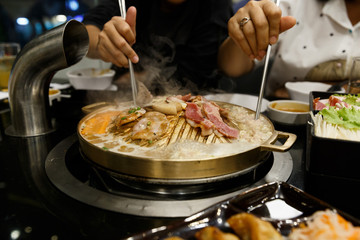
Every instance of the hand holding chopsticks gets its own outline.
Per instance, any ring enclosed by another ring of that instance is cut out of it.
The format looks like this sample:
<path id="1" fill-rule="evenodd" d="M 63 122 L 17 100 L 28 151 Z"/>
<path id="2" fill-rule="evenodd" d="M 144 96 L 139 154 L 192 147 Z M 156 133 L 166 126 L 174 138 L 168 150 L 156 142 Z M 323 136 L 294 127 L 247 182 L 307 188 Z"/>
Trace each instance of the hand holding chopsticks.
<path id="1" fill-rule="evenodd" d="M 261 1 L 251 1 L 237 11 L 235 15 L 229 20 L 229 35 L 233 40 L 251 60 L 255 60 L 253 59 L 261 60 L 265 57 L 268 45 L 276 44 L 280 33 L 286 29 L 282 29 L 283 19 L 281 15 L 281 10 L 272 0 L 263 0 Z"/>
<path id="2" fill-rule="evenodd" d="M 132 62 L 130 59 L 128 59 L 130 76 L 132 93 L 133 103 L 134 106 L 137 106 L 137 101 L 136 103 L 137 95 L 138 92 L 137 87 Z M 119 0 L 119 4 L 121 16 L 125 19 L 126 19 L 126 11 L 125 0 Z"/>
<path id="3" fill-rule="evenodd" d="M 106 62 L 110 62 L 119 67 L 128 67 L 128 59 L 131 59 L 133 63 L 137 63 L 139 59 L 137 53 L 133 50 L 132 46 L 135 42 L 136 36 L 135 28 L 137 11 L 135 7 L 129 7 L 127 13 L 126 20 L 120 16 L 116 16 L 112 17 L 109 21 L 105 23 L 102 29 L 99 28 L 90 24 L 86 26 L 89 36 L 90 41 L 89 48 L 88 57 L 93 58 L 100 59 Z"/>
<path id="4" fill-rule="evenodd" d="M 265 57 L 265 65 L 261 87 L 259 95 L 259 99 L 255 118 L 257 119 L 259 115 L 259 111 L 264 90 L 265 81 L 271 49 L 271 45 L 275 44 L 278 40 L 279 34 L 295 25 L 296 19 L 290 16 L 282 17 L 282 12 L 278 5 L 279 5 L 279 0 L 276 1 L 276 5 L 272 0 L 264 0 L 260 1 L 251 1 L 237 11 L 235 15 L 229 20 L 228 29 L 230 38 L 226 40 L 222 46 L 220 54 L 223 68 L 225 73 L 229 72 L 233 76 L 241 75 L 251 70 L 254 59 L 261 60 Z"/>

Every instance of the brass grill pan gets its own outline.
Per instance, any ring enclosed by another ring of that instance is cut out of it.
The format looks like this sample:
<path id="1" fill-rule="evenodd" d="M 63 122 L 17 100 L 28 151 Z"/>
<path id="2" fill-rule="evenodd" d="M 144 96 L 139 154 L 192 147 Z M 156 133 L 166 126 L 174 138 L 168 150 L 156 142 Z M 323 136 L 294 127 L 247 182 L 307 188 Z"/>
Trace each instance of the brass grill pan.
<path id="1" fill-rule="evenodd" d="M 296 135 L 289 133 L 276 131 L 270 120 L 263 116 L 272 129 L 272 134 L 268 139 L 258 146 L 246 151 L 240 151 L 235 154 L 230 154 L 219 157 L 209 157 L 201 159 L 165 159 L 156 157 L 142 156 L 134 156 L 127 153 L 107 151 L 95 145 L 89 140 L 84 138 L 81 133 L 81 127 L 82 123 L 96 114 L 102 111 L 106 111 L 104 107 L 85 116 L 79 123 L 77 131 L 81 148 L 84 154 L 94 163 L 110 171 L 135 177 L 143 178 L 167 180 L 173 180 L 178 181 L 182 179 L 186 180 L 218 177 L 224 175 L 233 174 L 240 171 L 245 172 L 249 171 L 265 160 L 270 151 L 285 152 L 292 146 L 296 139 Z M 200 131 L 196 128 L 192 128 L 186 121 L 182 115 L 170 117 L 170 129 L 163 138 L 156 143 L 162 146 L 158 148 L 160 152 L 163 147 L 175 142 L 191 139 L 207 144 L 212 143 L 232 143 L 229 139 L 212 134 L 206 137 L 201 136 Z M 132 140 L 128 137 L 130 128 L 125 128 L 118 133 L 123 135 L 129 144 Z M 283 145 L 277 145 L 273 144 L 280 138 L 287 138 Z M 215 102 L 222 107 L 231 106 L 239 106 L 227 103 Z M 146 147 L 149 142 L 136 140 L 138 145 Z M 254 111 L 247 109 L 250 113 L 254 114 Z"/>

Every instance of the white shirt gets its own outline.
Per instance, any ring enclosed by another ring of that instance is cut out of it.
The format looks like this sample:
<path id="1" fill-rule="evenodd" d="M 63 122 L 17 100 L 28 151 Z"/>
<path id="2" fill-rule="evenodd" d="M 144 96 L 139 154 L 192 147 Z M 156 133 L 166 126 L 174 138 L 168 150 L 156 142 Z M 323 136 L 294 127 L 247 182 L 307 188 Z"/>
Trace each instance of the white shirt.
<path id="1" fill-rule="evenodd" d="M 291 29 L 280 35 L 280 39 L 278 43 L 272 47 L 274 60 L 269 77 L 267 88 L 267 94 L 272 93 L 276 89 L 284 86 L 285 82 L 290 81 L 340 81 L 346 79 L 348 74 L 351 57 L 360 56 L 360 21 L 354 27 L 347 15 L 345 0 L 330 0 L 327 2 L 321 2 L 317 0 L 282 0 L 280 7 L 282 8 L 283 16 L 291 15 L 297 19 L 297 24 Z"/>

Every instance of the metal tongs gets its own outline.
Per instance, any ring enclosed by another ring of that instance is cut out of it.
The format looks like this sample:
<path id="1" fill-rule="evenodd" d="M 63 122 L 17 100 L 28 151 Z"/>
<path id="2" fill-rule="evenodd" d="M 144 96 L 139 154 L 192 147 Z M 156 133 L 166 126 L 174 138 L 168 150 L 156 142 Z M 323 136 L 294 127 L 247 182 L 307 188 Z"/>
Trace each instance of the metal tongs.
<path id="1" fill-rule="evenodd" d="M 267 52 L 266 54 L 264 67 L 262 79 L 260 90 L 257 103 L 256 110 L 255 119 L 256 121 L 259 117 L 261 109 L 261 105 L 263 97 L 264 91 L 265 83 L 267 72 L 270 57 L 271 51 L 271 47 L 273 47 L 269 44 L 267 48 Z M 280 0 L 276 0 L 276 5 L 279 6 L 280 2 Z"/>
<path id="2" fill-rule="evenodd" d="M 131 84 L 133 101 L 134 106 L 137 106 L 137 101 L 136 103 L 137 96 L 137 92 L 138 94 L 137 88 L 134 71 L 133 66 L 133 65 L 130 59 L 128 59 L 129 64 L 129 68 Z M 120 13 L 121 17 L 126 18 L 126 9 L 125 0 L 119 0 Z"/>

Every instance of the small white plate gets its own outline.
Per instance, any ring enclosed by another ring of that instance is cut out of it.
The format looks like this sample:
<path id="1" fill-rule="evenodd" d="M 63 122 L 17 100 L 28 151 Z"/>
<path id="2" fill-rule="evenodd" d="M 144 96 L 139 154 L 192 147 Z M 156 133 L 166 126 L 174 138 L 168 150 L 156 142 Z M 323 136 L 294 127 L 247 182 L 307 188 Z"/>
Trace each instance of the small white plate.
<path id="1" fill-rule="evenodd" d="M 9 95 L 8 92 L 6 92 L 0 91 L 0 100 L 7 99 Z"/>
<path id="2" fill-rule="evenodd" d="M 219 94 L 215 94 L 205 95 L 205 98 L 209 100 L 213 100 L 231 103 L 237 105 L 245 107 L 250 109 L 254 111 L 256 111 L 256 109 L 258 98 L 257 96 L 250 95 L 246 94 L 230 93 L 223 93 Z M 267 111 L 266 110 L 269 102 L 267 99 L 263 98 L 261 106 L 261 112 Z"/>
<path id="3" fill-rule="evenodd" d="M 53 100 L 57 99 L 57 101 L 60 101 L 62 97 L 71 97 L 68 95 L 61 95 L 61 92 L 57 89 L 49 89 L 49 103 L 51 107 L 52 105 Z M 8 92 L 6 92 L 0 91 L 0 100 L 7 99 L 9 96 Z"/>
<path id="4" fill-rule="evenodd" d="M 50 83 L 50 88 L 55 89 L 61 90 L 66 89 L 71 87 L 71 84 L 69 83 L 60 84 L 58 83 Z"/>

